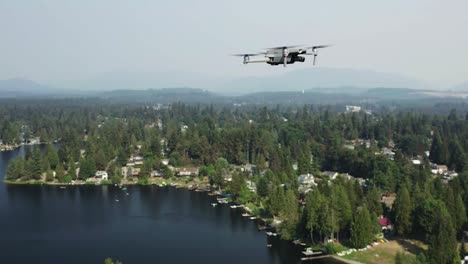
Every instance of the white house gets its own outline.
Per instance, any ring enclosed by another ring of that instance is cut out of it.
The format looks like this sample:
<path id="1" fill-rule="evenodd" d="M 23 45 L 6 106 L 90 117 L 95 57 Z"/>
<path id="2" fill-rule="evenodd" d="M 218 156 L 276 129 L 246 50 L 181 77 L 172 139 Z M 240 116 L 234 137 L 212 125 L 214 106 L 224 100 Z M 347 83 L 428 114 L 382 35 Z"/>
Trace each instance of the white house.
<path id="1" fill-rule="evenodd" d="M 327 176 L 332 180 L 337 179 L 335 178 L 339 175 L 338 174 L 337 172 L 329 171 L 324 171 L 323 174 Z"/>
<path id="2" fill-rule="evenodd" d="M 96 171 L 95 176 L 95 178 L 104 180 L 108 180 L 108 173 L 105 171 Z"/>
<path id="3" fill-rule="evenodd" d="M 308 174 L 303 174 L 298 177 L 298 181 L 300 185 L 316 185 L 315 181 L 314 180 L 314 176 L 312 174 L 306 173 Z"/>
<path id="4" fill-rule="evenodd" d="M 256 184 L 253 182 L 249 180 L 246 181 L 247 187 L 248 189 L 253 192 L 256 192 Z"/>

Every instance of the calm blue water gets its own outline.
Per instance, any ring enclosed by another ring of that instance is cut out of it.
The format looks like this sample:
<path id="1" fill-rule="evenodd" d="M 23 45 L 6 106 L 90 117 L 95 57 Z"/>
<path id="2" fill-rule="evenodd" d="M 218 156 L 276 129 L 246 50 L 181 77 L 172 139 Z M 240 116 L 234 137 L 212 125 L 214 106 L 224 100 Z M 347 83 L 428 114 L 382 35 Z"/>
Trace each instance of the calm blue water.
<path id="1" fill-rule="evenodd" d="M 54 186 L 40 186 L 6 185 L 2 182 L 0 186 L 0 263 L 103 263 L 106 256 L 121 260 L 125 264 L 140 263 L 300 263 L 300 248 L 288 242 L 274 239 L 272 248 L 267 248 L 267 237 L 264 232 L 257 231 L 256 225 L 250 220 L 243 218 L 240 211 L 224 205 L 213 208 L 210 204 L 216 199 L 205 194 L 172 188 L 130 186 L 126 192 L 112 186 L 75 186 L 64 189 Z M 24 154 L 24 148 L 0 153 L 0 176 L 3 180 L 8 160 Z"/>

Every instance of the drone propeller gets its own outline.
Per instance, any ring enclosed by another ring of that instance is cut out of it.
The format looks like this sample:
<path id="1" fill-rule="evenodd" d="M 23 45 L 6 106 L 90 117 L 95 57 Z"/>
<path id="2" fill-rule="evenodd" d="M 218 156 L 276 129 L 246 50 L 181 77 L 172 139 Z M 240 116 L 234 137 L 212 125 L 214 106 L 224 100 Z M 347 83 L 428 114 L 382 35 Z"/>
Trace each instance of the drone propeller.
<path id="1" fill-rule="evenodd" d="M 302 45 L 291 45 L 289 46 L 281 46 L 269 48 L 265 48 L 268 50 L 281 49 L 294 48 L 304 46 Z"/>
<path id="2" fill-rule="evenodd" d="M 248 56 L 255 56 L 264 54 L 266 53 L 247 53 L 245 54 L 232 54 L 232 56 L 237 56 L 241 57 Z"/>
<path id="3" fill-rule="evenodd" d="M 313 59 L 313 65 L 317 64 L 316 63 L 316 58 L 318 55 L 318 49 L 323 48 L 329 47 L 332 45 L 318 45 L 316 46 L 306 47 L 312 49 L 312 52 L 313 53 L 309 54 L 314 56 Z"/>

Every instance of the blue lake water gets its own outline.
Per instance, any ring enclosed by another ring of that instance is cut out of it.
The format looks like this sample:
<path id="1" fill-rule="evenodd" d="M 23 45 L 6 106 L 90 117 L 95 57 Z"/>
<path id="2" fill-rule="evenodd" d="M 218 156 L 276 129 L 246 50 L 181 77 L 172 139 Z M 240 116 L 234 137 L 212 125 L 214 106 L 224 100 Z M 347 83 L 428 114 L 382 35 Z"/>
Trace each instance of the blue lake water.
<path id="1" fill-rule="evenodd" d="M 113 186 L 72 186 L 62 189 L 57 186 L 23 185 L 8 185 L 0 182 L 0 263 L 103 263 L 106 256 L 121 260 L 124 264 L 137 263 L 272 263 L 300 263 L 301 248 L 289 242 L 275 238 L 271 239 L 272 247 L 267 248 L 267 237 L 264 232 L 258 230 L 254 222 L 241 216 L 241 211 L 225 205 L 211 206 L 215 199 L 207 194 L 169 187 L 161 188 L 154 186 L 130 186 L 125 192 Z M 13 151 L 0 152 L 0 176 L 3 180 L 8 160 L 24 154 L 24 147 Z M 332 263 L 332 260 L 317 260 L 309 263 Z"/>

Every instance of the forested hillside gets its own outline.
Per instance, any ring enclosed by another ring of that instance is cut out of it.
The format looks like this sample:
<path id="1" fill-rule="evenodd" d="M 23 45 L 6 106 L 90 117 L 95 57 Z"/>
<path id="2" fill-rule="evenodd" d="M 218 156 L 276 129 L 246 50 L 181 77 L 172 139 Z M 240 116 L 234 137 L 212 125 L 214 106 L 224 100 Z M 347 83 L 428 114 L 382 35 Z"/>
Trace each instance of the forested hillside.
<path id="1" fill-rule="evenodd" d="M 232 194 L 240 203 L 254 203 L 262 215 L 281 220 L 280 228 L 282 236 L 287 239 L 304 238 L 319 243 L 335 238 L 352 247 L 362 247 L 371 242 L 381 228 L 376 221 L 382 215 L 394 222 L 395 236 L 419 238 L 429 245 L 428 251 L 421 258 L 437 263 L 450 263 L 459 257 L 456 244 L 467 224 L 468 186 L 468 113 L 454 110 L 441 114 L 425 109 L 399 109 L 377 108 L 371 112 L 343 112 L 344 106 L 279 106 L 271 107 L 255 105 L 199 104 L 142 105 L 104 102 L 96 99 L 21 101 L 0 105 L 0 137 L 4 144 L 17 144 L 31 137 L 39 137 L 42 142 L 58 141 L 60 145 L 58 152 L 50 146 L 43 157 L 36 149 L 9 165 L 7 176 L 8 180 L 26 180 L 46 174 L 49 181 L 63 182 L 78 178 L 84 180 L 93 176 L 96 170 L 107 170 L 111 177 L 120 177 L 119 169 L 127 163 L 130 156 L 137 152 L 145 159 L 138 178 L 148 178 L 153 170 L 161 171 L 164 177 L 172 176 L 167 166 L 160 164 L 166 157 L 172 167 L 192 166 L 200 169 L 200 177 L 207 177 L 213 185 L 221 187 Z M 255 167 L 250 174 L 234 169 L 229 182 L 225 180 L 228 169 L 248 165 Z M 299 180 L 301 175 L 314 175 L 314 184 L 305 184 Z M 382 199 L 390 194 L 397 199 L 391 204 L 384 203 Z M 257 187 L 252 191 L 246 188 L 248 182 L 253 182 Z M 447 168 L 442 172 L 437 172 L 444 164 Z M 76 176 L 75 169 L 79 166 L 80 172 Z"/>

